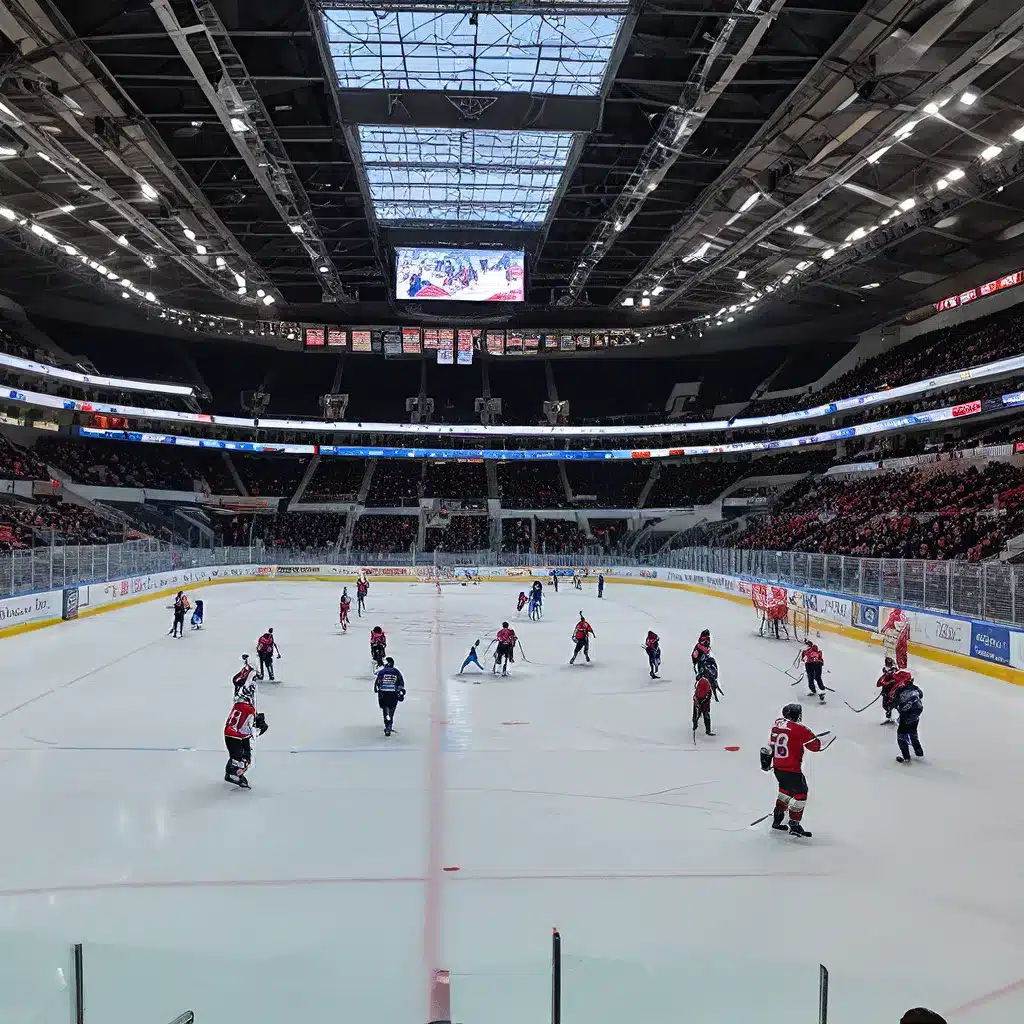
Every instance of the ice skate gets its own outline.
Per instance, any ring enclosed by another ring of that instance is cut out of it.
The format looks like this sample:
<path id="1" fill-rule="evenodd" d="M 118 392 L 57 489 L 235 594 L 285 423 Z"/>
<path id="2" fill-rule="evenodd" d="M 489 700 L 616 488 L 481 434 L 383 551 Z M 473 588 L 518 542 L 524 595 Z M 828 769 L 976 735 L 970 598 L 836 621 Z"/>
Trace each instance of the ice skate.
<path id="1" fill-rule="evenodd" d="M 791 835 L 799 837 L 808 838 L 812 837 L 812 833 L 804 829 L 800 822 L 789 821 L 789 831 Z"/>

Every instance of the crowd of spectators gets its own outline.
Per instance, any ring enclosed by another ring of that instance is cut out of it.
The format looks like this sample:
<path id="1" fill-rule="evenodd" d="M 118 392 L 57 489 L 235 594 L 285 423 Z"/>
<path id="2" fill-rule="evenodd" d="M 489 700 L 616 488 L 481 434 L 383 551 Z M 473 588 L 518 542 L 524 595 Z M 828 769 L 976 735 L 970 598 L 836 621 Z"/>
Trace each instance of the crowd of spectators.
<path id="1" fill-rule="evenodd" d="M 422 482 L 422 462 L 406 462 L 393 459 L 378 460 L 371 480 L 366 502 L 367 506 L 380 507 L 396 507 L 402 505 L 415 505 L 420 497 Z"/>
<path id="2" fill-rule="evenodd" d="M 648 460 L 617 462 L 566 462 L 566 472 L 574 498 L 573 504 L 577 507 L 612 508 L 637 508 L 641 493 L 650 475 L 651 466 Z"/>
<path id="3" fill-rule="evenodd" d="M 255 546 L 276 547 L 303 550 L 317 550 L 337 547 L 341 538 L 346 518 L 344 514 L 323 512 L 287 512 L 278 514 L 237 514 L 217 524 L 223 544 L 227 546 Z"/>
<path id="4" fill-rule="evenodd" d="M 351 543 L 351 550 L 372 553 L 407 553 L 417 541 L 418 531 L 418 516 L 368 515 L 364 514 L 360 516 L 355 525 Z"/>
<path id="5" fill-rule="evenodd" d="M 487 495 L 487 484 L 485 467 L 482 462 L 475 463 L 457 462 L 428 462 L 424 478 L 424 496 L 475 502 L 484 501 Z"/>
<path id="6" fill-rule="evenodd" d="M 497 473 L 502 508 L 515 509 L 550 509 L 567 507 L 568 503 L 557 465 L 553 463 L 499 463 Z"/>
<path id="7" fill-rule="evenodd" d="M 366 460 L 345 458 L 321 457 L 313 476 L 308 484 L 302 497 L 304 501 L 325 501 L 354 500 L 358 494 L 367 464 Z"/>
<path id="8" fill-rule="evenodd" d="M 583 552 L 587 544 L 587 537 L 574 520 L 538 518 L 536 524 L 537 550 L 542 553 L 553 554 L 575 554 Z"/>
<path id="9" fill-rule="evenodd" d="M 427 528 L 425 532 L 425 550 L 429 552 L 437 551 L 462 552 L 485 550 L 489 548 L 489 519 L 482 515 L 475 516 L 455 515 L 450 518 L 448 526 L 444 528 Z"/>
<path id="10" fill-rule="evenodd" d="M 44 499 L 33 502 L 6 502 L 0 505 L 0 548 L 6 550 L 50 544 L 80 545 L 109 544 L 126 539 L 121 526 L 101 518 L 84 506 L 55 499 Z"/>
<path id="11" fill-rule="evenodd" d="M 531 528 L 532 518 L 502 518 L 502 533 L 501 546 L 503 551 L 512 552 L 526 552 L 532 550 L 532 533 Z"/>
<path id="12" fill-rule="evenodd" d="M 46 465 L 30 449 L 24 450 L 10 442 L 0 434 L 0 479 L 41 480 L 46 480 L 50 478 Z"/>
<path id="13" fill-rule="evenodd" d="M 879 557 L 933 559 L 967 558 L 975 562 L 999 554 L 1008 539 L 1024 530 L 1024 469 L 1006 462 L 991 462 L 981 469 L 973 465 L 962 472 L 915 470 L 875 473 L 865 478 L 827 477 L 793 488 L 780 508 L 754 522 L 735 542 L 737 547 Z"/>
<path id="14" fill-rule="evenodd" d="M 730 484 L 748 472 L 751 464 L 744 462 L 732 462 L 703 460 L 663 465 L 645 503 L 645 508 L 682 507 L 706 504 L 712 501 Z"/>
<path id="15" fill-rule="evenodd" d="M 591 518 L 589 522 L 590 528 L 595 540 L 601 547 L 606 554 L 620 554 L 620 544 L 627 531 L 628 521 L 624 519 L 601 519 Z"/>
<path id="16" fill-rule="evenodd" d="M 230 457 L 250 496 L 279 497 L 291 497 L 295 492 L 308 465 L 309 458 L 283 455 L 279 456 L 241 455 L 234 453 Z"/>

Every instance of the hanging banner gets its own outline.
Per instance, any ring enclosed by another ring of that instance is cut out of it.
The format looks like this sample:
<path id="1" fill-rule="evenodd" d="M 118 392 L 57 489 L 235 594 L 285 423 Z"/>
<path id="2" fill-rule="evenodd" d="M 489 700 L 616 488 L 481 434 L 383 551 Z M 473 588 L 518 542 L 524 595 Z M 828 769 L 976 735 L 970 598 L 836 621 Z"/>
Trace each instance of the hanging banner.
<path id="1" fill-rule="evenodd" d="M 471 365 L 473 361 L 473 338 L 474 332 L 471 330 L 460 330 L 458 333 L 458 352 L 457 361 L 459 365 Z"/>
<path id="2" fill-rule="evenodd" d="M 441 330 L 439 334 L 437 353 L 437 363 L 440 365 L 453 365 L 454 335 L 453 331 L 447 331 Z"/>

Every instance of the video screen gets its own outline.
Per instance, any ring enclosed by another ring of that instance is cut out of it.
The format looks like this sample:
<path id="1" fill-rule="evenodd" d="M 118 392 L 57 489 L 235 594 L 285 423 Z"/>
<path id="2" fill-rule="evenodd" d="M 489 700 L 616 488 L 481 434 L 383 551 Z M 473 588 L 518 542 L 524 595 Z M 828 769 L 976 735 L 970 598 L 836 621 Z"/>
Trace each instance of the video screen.
<path id="1" fill-rule="evenodd" d="M 399 300 L 431 300 L 477 302 L 524 302 L 525 250 L 493 250 L 397 247 L 396 252 L 396 295 Z"/>

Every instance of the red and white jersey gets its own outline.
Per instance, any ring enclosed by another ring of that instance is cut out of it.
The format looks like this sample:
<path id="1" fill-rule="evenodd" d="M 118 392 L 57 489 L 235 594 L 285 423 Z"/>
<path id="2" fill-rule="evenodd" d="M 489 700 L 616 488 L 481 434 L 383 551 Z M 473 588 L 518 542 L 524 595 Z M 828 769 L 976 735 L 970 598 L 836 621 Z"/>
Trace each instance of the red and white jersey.
<path id="1" fill-rule="evenodd" d="M 249 678 L 255 671 L 253 667 L 247 663 L 233 677 L 232 682 L 236 691 L 247 682 Z"/>
<path id="2" fill-rule="evenodd" d="M 253 723 L 256 713 L 256 709 L 252 704 L 242 700 L 238 700 L 234 704 L 225 724 L 225 736 L 238 739 L 249 739 L 252 735 Z"/>
<path id="3" fill-rule="evenodd" d="M 695 704 L 699 707 L 709 706 L 713 691 L 712 685 L 705 677 L 701 676 L 696 682 L 693 699 Z"/>
<path id="4" fill-rule="evenodd" d="M 594 632 L 590 624 L 585 619 L 581 619 L 576 625 L 573 636 L 574 640 L 579 641 L 585 640 L 588 634 L 593 635 Z"/>
<path id="5" fill-rule="evenodd" d="M 781 718 L 776 720 L 772 728 L 769 745 L 773 755 L 773 767 L 777 770 L 793 772 L 800 772 L 805 750 L 817 751 L 821 750 L 821 742 L 810 729 L 801 723 Z"/>
<path id="6" fill-rule="evenodd" d="M 645 642 L 645 647 L 649 650 L 653 650 L 658 647 L 661 638 L 656 634 L 652 632 L 649 632 Z"/>
<path id="7" fill-rule="evenodd" d="M 501 628 L 496 635 L 496 639 L 499 644 L 514 644 L 516 641 L 516 633 L 510 628 Z"/>
<path id="8" fill-rule="evenodd" d="M 383 631 L 372 631 L 370 635 L 370 645 L 382 645 L 386 646 L 387 642 L 386 636 Z"/>
<path id="9" fill-rule="evenodd" d="M 801 658 L 805 664 L 823 664 L 824 662 L 822 650 L 812 643 L 801 652 Z"/>
<path id="10" fill-rule="evenodd" d="M 275 644 L 274 637 L 268 633 L 261 636 L 256 643 L 257 652 L 260 654 L 272 654 Z"/>
<path id="11" fill-rule="evenodd" d="M 877 687 L 882 688 L 887 695 L 894 693 L 899 688 L 913 682 L 913 677 L 910 672 L 904 670 L 900 670 L 892 673 L 883 673 L 879 678 L 876 684 Z"/>

